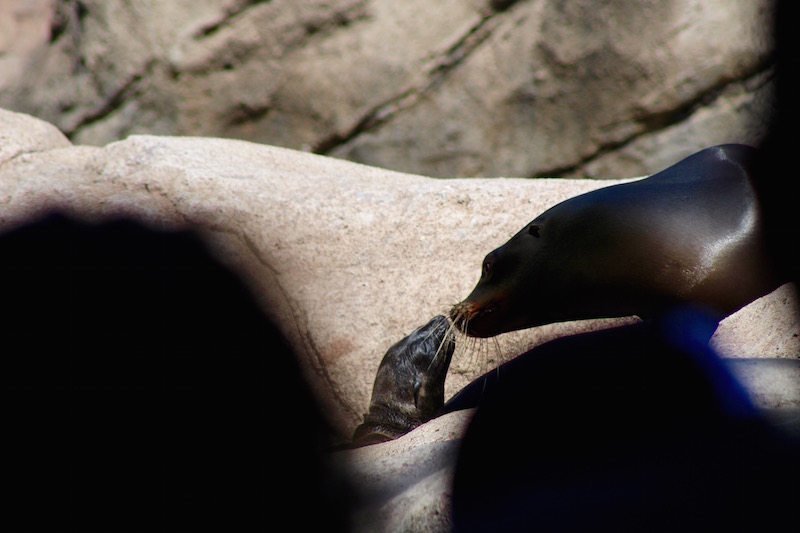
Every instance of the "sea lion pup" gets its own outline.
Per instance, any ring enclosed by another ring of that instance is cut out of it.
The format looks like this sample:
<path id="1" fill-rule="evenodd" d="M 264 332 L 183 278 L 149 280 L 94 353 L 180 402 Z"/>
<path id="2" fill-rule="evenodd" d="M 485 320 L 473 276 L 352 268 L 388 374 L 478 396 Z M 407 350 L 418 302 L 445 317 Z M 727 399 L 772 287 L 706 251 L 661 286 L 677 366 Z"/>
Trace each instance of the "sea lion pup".
<path id="1" fill-rule="evenodd" d="M 455 347 L 453 328 L 445 316 L 439 315 L 392 346 L 383 357 L 376 375 L 368 413 L 364 417 L 364 422 L 356 428 L 353 437 L 353 445 L 360 446 L 392 440 L 439 415 L 444 405 L 444 382 Z"/>
<path id="2" fill-rule="evenodd" d="M 677 305 L 690 303 L 703 307 L 718 321 L 788 281 L 788 277 L 777 271 L 769 259 L 761 208 L 752 184 L 758 151 L 752 147 L 730 144 L 705 149 L 646 179 L 606 187 L 568 199 L 544 212 L 484 259 L 481 279 L 470 295 L 452 308 L 450 315 L 458 327 L 469 336 L 484 337 L 554 322 L 635 315 L 645 319 L 655 317 Z"/>

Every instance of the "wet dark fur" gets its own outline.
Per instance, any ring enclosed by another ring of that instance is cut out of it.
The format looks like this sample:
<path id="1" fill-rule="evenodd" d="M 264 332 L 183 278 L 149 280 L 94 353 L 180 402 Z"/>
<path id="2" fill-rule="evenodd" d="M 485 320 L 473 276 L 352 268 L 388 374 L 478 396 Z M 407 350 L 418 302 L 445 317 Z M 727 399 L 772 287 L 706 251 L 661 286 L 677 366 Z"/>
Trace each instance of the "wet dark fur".
<path id="1" fill-rule="evenodd" d="M 757 149 L 741 145 L 724 145 L 703 150 L 646 179 L 602 188 L 567 200 L 545 211 L 499 248 L 485 256 L 481 279 L 469 297 L 452 308 L 451 318 L 468 336 L 485 337 L 553 322 L 636 315 L 644 319 L 658 316 L 671 308 L 691 302 L 704 307 L 719 320 L 783 284 L 788 278 L 776 270 L 768 258 L 762 211 L 754 189 Z"/>
<path id="2" fill-rule="evenodd" d="M 353 438 L 355 444 L 364 445 L 387 441 L 399 437 L 425 422 L 439 415 L 444 404 L 444 382 L 455 347 L 451 325 L 446 317 L 440 315 L 414 331 L 389 349 L 381 361 L 375 380 L 368 414 L 364 415 L 364 422 L 356 428 Z"/>

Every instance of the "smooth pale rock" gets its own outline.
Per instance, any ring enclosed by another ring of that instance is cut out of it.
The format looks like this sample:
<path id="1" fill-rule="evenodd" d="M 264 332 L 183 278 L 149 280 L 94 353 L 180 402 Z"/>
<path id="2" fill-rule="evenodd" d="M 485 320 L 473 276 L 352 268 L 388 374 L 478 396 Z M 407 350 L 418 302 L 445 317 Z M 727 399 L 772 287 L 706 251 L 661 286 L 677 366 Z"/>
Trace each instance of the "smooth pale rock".
<path id="1" fill-rule="evenodd" d="M 3 225 L 9 227 L 46 210 L 59 209 L 94 220 L 126 214 L 162 227 L 190 226 L 204 233 L 222 258 L 245 276 L 296 347 L 315 386 L 326 399 L 331 414 L 347 434 L 360 420 L 367 407 L 375 370 L 387 347 L 467 294 L 476 280 L 484 253 L 501 244 L 523 224 L 551 204 L 602 184 L 586 181 L 533 181 L 517 179 L 442 181 L 391 172 L 284 149 L 231 140 L 135 136 L 102 148 L 79 147 L 21 154 L 1 167 L 0 198 L 4 198 Z M 494 345 L 484 345 L 482 350 L 458 354 L 447 387 L 450 395 L 500 358 Z M 560 325 L 502 338 L 497 346 L 506 357 L 519 352 L 530 344 L 577 328 Z"/>
<path id="2" fill-rule="evenodd" d="M 63 133 L 51 124 L 24 114 L 0 110 L 0 166 L 22 154 L 38 152 L 71 146 L 70 142 Z"/>
<path id="3" fill-rule="evenodd" d="M 333 460 L 347 472 L 360 501 L 360 506 L 354 517 L 355 531 L 414 531 L 425 530 L 448 531 L 452 529 L 450 518 L 450 498 L 452 478 L 460 440 L 472 415 L 472 411 L 462 411 L 448 414 L 433 420 L 394 441 L 333 454 Z"/>
<path id="4" fill-rule="evenodd" d="M 786 284 L 736 312 L 721 322 L 711 341 L 711 345 L 721 356 L 735 358 L 771 357 L 778 358 L 800 358 L 800 309 L 798 305 L 796 288 L 790 284 Z M 757 323 L 762 324 L 757 329 L 752 325 Z"/>
<path id="5" fill-rule="evenodd" d="M 0 111 L 3 138 L 21 138 L 19 153 L 0 167 L 0 200 L 3 204 L 2 230 L 51 209 L 60 209 L 94 221 L 125 214 L 160 227 L 192 227 L 203 233 L 221 258 L 244 276 L 269 313 L 276 318 L 297 351 L 312 384 L 324 400 L 327 411 L 344 435 L 349 435 L 367 409 L 375 372 L 387 347 L 468 294 L 478 277 L 482 258 L 546 208 L 569 197 L 608 184 L 594 181 L 506 179 L 440 180 L 398 173 L 285 149 L 233 140 L 137 136 L 102 147 L 64 147 L 64 139 L 52 141 L 50 129 L 36 119 Z M 631 318 L 556 324 L 500 336 L 496 340 L 460 342 L 445 385 L 447 398 L 487 369 L 533 346 L 562 335 L 627 322 Z M 736 351 L 746 354 L 799 354 L 795 319 L 779 322 L 769 316 L 772 309 L 784 321 L 792 294 L 788 291 L 777 300 L 769 296 L 751 319 L 741 318 L 737 335 L 743 341 Z M 39 141 L 23 140 L 40 130 Z"/>

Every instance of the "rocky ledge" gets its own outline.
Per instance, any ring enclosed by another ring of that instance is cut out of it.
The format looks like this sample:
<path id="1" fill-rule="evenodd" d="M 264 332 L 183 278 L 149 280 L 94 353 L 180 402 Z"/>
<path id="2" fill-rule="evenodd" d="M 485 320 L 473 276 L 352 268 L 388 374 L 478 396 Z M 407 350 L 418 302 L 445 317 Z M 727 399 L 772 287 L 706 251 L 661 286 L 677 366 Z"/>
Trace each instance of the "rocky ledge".
<path id="1" fill-rule="evenodd" d="M 7 231 L 54 209 L 92 222 L 126 215 L 156 228 L 189 228 L 200 233 L 216 255 L 241 276 L 290 341 L 308 379 L 340 434 L 346 437 L 366 413 L 375 371 L 388 346 L 466 295 L 477 280 L 482 257 L 549 206 L 574 195 L 606 185 L 608 181 L 503 178 L 441 180 L 389 171 L 317 155 L 242 141 L 207 138 L 135 136 L 100 147 L 75 146 L 52 125 L 26 115 L 0 110 L 0 230 Z M 363 487 L 381 486 L 380 495 L 360 517 L 364 529 L 448 524 L 448 481 L 460 434 L 470 413 L 454 413 L 425 425 L 395 442 L 339 453 L 336 457 L 352 465 Z M 759 405 L 772 408 L 800 407 L 800 321 L 795 290 L 788 284 L 737 312 L 721 324 L 711 343 L 732 363 Z M 455 354 L 446 387 L 447 398 L 488 368 L 555 337 L 630 320 L 560 323 L 502 336 L 496 344 L 463 344 Z"/>

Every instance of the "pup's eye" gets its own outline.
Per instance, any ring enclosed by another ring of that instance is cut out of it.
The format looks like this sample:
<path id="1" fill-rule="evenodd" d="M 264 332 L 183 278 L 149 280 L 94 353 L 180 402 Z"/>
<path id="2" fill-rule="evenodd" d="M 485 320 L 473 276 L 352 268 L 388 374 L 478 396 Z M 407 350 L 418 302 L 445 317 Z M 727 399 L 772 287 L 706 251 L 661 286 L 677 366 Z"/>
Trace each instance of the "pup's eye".
<path id="1" fill-rule="evenodd" d="M 533 236 L 539 238 L 540 236 L 539 231 L 540 227 L 539 226 L 535 224 L 531 224 L 528 229 L 528 233 Z"/>

